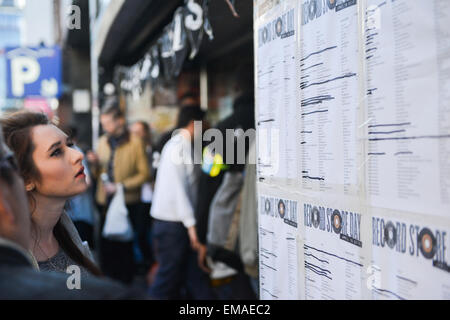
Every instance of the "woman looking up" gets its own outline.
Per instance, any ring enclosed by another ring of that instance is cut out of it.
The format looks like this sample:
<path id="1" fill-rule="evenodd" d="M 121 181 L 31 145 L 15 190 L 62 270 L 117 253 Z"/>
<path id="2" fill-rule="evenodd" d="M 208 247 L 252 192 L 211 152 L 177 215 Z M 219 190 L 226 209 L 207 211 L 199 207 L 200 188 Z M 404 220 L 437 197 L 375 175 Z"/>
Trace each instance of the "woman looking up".
<path id="1" fill-rule="evenodd" d="M 75 228 L 64 210 L 65 204 L 68 199 L 86 190 L 87 186 L 82 163 L 83 156 L 80 152 L 73 148 L 73 144 L 62 131 L 50 123 L 45 114 L 22 111 L 5 117 L 0 120 L 6 142 L 17 158 L 20 172 L 24 181 L 31 212 L 32 224 L 30 249 L 38 262 L 40 269 L 44 271 L 59 271 L 66 272 L 68 266 L 79 265 L 82 274 L 88 272 L 94 275 L 101 275 L 100 271 L 90 259 L 91 255 L 88 247 L 83 245 Z"/>

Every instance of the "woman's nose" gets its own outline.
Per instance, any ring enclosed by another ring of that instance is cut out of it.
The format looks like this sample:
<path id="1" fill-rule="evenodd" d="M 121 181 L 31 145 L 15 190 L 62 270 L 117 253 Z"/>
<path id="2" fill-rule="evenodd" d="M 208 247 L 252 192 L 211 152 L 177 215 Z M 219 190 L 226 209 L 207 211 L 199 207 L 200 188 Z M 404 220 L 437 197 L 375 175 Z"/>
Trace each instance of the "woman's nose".
<path id="1" fill-rule="evenodd" d="M 73 155 L 74 163 L 76 163 L 81 162 L 84 158 L 84 156 L 82 152 L 81 152 L 76 149 L 72 149 L 74 153 Z"/>

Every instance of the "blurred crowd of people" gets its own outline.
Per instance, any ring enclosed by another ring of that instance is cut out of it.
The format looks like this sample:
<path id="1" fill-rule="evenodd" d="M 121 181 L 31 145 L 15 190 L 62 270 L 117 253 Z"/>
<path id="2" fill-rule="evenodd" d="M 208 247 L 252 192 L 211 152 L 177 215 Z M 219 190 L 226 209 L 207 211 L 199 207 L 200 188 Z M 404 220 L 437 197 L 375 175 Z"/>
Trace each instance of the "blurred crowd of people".
<path id="1" fill-rule="evenodd" d="M 0 284 L 0 298 L 49 298 L 56 297 L 115 298 L 146 297 L 157 299 L 256 299 L 258 295 L 258 246 L 256 180 L 256 165 L 248 159 L 255 147 L 251 138 L 245 145 L 245 154 L 239 155 L 238 142 L 243 132 L 254 128 L 254 100 L 252 72 L 240 72 L 236 80 L 236 94 L 232 114 L 214 126 L 225 138 L 227 129 L 234 130 L 233 151 L 224 145 L 219 152 L 212 147 L 213 143 L 203 141 L 203 133 L 209 126 L 195 96 L 189 93 L 180 99 L 177 125 L 154 141 L 147 119 L 128 124 L 125 114 L 115 99 L 107 99 L 101 109 L 100 121 L 103 133 L 95 150 L 82 150 L 77 147 L 77 128 L 57 128 L 42 114 L 23 111 L 5 116 L 1 119 L 0 154 L 0 274 L 9 276 L 12 282 Z M 103 230 L 115 198 L 121 194 L 133 235 L 127 238 L 114 238 Z M 66 284 L 68 268 L 74 265 L 80 267 L 83 290 L 68 290 Z M 145 294 L 130 289 L 140 278 L 145 280 Z M 27 282 L 28 287 L 20 288 L 13 285 L 25 276 L 35 280 Z M 245 162 L 236 161 L 238 156 L 244 156 Z M 199 122 L 203 132 L 198 133 Z M 51 290 L 59 285 L 59 290 Z"/>

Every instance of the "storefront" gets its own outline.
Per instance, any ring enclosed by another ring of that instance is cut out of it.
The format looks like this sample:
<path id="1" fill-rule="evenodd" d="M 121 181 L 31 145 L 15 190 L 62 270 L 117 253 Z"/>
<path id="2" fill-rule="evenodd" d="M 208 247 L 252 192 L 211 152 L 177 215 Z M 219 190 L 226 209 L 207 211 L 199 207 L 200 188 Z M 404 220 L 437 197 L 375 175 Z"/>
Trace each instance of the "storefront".
<path id="1" fill-rule="evenodd" d="M 184 94 L 193 94 L 198 97 L 198 102 L 207 112 L 212 125 L 232 112 L 235 73 L 238 68 L 247 68 L 253 70 L 253 1 L 235 1 L 233 8 L 228 1 L 173 1 L 169 4 L 165 1 L 129 1 L 91 1 L 91 62 L 93 86 L 93 141 L 98 135 L 98 113 L 105 97 L 109 94 L 118 95 L 121 106 L 126 110 L 128 121 L 145 120 L 151 125 L 156 136 L 173 126 L 178 110 L 178 101 Z"/>

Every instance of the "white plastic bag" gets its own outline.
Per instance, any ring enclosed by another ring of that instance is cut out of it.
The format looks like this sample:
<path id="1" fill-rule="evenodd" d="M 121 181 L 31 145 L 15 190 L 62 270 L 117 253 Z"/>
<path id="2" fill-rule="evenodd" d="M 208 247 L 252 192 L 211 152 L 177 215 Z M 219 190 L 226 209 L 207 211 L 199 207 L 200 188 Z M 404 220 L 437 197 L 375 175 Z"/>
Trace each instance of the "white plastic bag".
<path id="1" fill-rule="evenodd" d="M 152 202 L 153 194 L 153 189 L 152 191 L 151 183 L 144 183 L 141 188 L 141 202 L 146 203 L 150 203 Z"/>
<path id="2" fill-rule="evenodd" d="M 105 222 L 102 233 L 103 237 L 112 240 L 125 242 L 133 240 L 133 230 L 128 215 L 128 211 L 126 207 L 125 202 L 123 186 L 119 184 L 116 192 L 107 210 Z"/>

